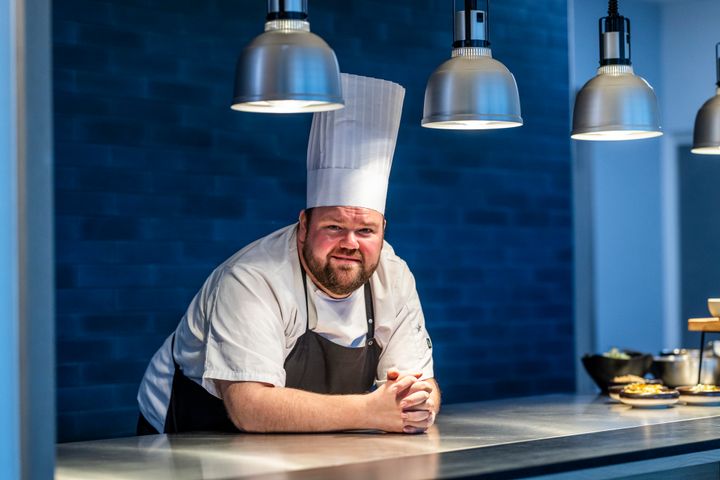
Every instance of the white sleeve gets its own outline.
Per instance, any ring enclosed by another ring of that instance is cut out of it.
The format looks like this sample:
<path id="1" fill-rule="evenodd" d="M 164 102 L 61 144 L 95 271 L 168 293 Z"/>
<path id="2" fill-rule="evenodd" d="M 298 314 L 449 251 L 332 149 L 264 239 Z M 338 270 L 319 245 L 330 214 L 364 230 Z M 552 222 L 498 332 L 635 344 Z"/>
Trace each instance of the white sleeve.
<path id="1" fill-rule="evenodd" d="M 396 303 L 398 311 L 396 317 L 396 327 L 382 351 L 378 367 L 378 383 L 382 384 L 386 378 L 387 370 L 392 367 L 396 367 L 402 372 L 421 372 L 423 379 L 434 378 L 432 351 L 432 344 L 428 333 L 425 327 L 425 322 L 418 294 L 416 290 L 414 277 L 405 264 L 399 284 L 398 293 L 400 301 Z"/>
<path id="2" fill-rule="evenodd" d="M 285 386 L 284 356 L 285 337 L 280 307 L 278 303 L 278 292 L 274 292 L 268 282 L 259 272 L 235 267 L 224 272 L 218 282 L 213 302 L 208 313 L 209 328 L 207 333 L 206 354 L 203 376 L 203 385 L 209 392 L 218 396 L 213 380 L 244 381 L 253 381 L 267 383 L 276 386 Z"/>

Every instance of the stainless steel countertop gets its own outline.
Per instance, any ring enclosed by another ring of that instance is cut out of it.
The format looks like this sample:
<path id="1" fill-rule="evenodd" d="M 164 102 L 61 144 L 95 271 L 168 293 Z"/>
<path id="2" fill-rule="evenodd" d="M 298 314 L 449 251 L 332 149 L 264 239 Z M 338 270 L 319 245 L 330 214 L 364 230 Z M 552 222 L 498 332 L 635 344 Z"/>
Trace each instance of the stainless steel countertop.
<path id="1" fill-rule="evenodd" d="M 261 476 L 271 478 L 308 477 L 308 471 L 334 467 L 353 469 L 362 464 L 409 458 L 414 461 L 398 463 L 403 478 L 426 478 L 438 475 L 439 454 L 474 449 L 488 449 L 499 446 L 607 432 L 710 418 L 720 422 L 720 407 L 693 407 L 681 405 L 663 409 L 635 409 L 609 401 L 606 397 L 566 395 L 544 396 L 444 406 L 433 429 L 422 435 L 406 435 L 365 432 L 318 434 L 208 434 L 159 435 L 59 444 L 57 448 L 56 479 L 153 479 L 215 479 L 244 478 Z"/>

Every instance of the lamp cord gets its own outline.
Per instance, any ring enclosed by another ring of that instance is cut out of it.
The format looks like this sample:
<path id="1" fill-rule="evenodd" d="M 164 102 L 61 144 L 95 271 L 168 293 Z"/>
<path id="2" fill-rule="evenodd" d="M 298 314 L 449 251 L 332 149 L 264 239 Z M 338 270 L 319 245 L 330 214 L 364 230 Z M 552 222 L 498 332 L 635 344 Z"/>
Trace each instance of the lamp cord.
<path id="1" fill-rule="evenodd" d="M 717 81 L 716 84 L 720 89 L 720 43 L 719 41 L 716 45 L 716 53 L 715 57 L 716 67 L 716 77 Z"/>
<path id="2" fill-rule="evenodd" d="M 612 17 L 617 16 L 619 15 L 618 6 L 618 0 L 609 0 L 608 5 L 608 15 Z"/>
<path id="3" fill-rule="evenodd" d="M 489 19 L 490 15 L 489 8 L 490 10 L 490 0 L 487 0 L 487 6 L 485 23 L 486 29 L 486 36 L 485 40 L 486 40 L 488 47 L 490 44 L 490 23 Z"/>

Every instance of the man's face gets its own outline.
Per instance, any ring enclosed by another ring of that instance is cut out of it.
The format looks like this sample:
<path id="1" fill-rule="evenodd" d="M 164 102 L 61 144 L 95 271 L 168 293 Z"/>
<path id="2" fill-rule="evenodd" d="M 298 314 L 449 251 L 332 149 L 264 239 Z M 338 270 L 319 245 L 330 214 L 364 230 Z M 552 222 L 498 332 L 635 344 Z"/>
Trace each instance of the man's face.
<path id="1" fill-rule="evenodd" d="M 385 221 L 383 215 L 374 210 L 356 207 L 316 207 L 312 211 L 309 222 L 305 211 L 301 212 L 298 235 L 298 242 L 303 265 L 319 286 L 333 297 L 345 297 L 363 285 L 372 275 L 377 267 L 383 243 Z"/>

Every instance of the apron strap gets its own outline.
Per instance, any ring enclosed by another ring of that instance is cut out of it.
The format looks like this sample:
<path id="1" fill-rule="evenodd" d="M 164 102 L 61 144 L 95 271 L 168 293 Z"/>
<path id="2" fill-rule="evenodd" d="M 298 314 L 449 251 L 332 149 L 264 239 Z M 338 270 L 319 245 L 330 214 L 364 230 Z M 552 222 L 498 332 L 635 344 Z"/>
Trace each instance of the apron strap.
<path id="1" fill-rule="evenodd" d="M 310 320 L 309 312 L 309 308 L 308 293 L 307 284 L 306 273 L 304 269 L 302 269 L 302 278 L 305 298 L 306 314 L 306 333 L 309 329 L 309 318 Z"/>
<path id="2" fill-rule="evenodd" d="M 171 355 L 173 362 L 175 370 L 180 370 L 179 364 L 176 361 L 174 354 L 174 346 L 176 334 L 175 331 L 172 336 L 171 343 Z"/>
<path id="3" fill-rule="evenodd" d="M 168 407 L 166 411 L 166 417 L 163 430 L 163 433 L 175 433 L 179 431 L 178 425 L 178 417 L 176 413 L 175 403 L 178 401 L 174 398 L 177 392 L 175 392 L 178 375 L 182 375 L 179 365 L 175 360 L 174 351 L 174 345 L 176 337 L 176 332 L 173 332 L 171 339 L 171 357 L 174 365 L 173 376 L 171 387 L 170 397 L 168 401 Z"/>
<path id="4" fill-rule="evenodd" d="M 365 301 L 366 318 L 368 326 L 367 335 L 367 340 L 366 344 L 371 347 L 374 343 L 374 309 L 372 292 L 369 281 L 366 282 L 364 287 Z"/>

